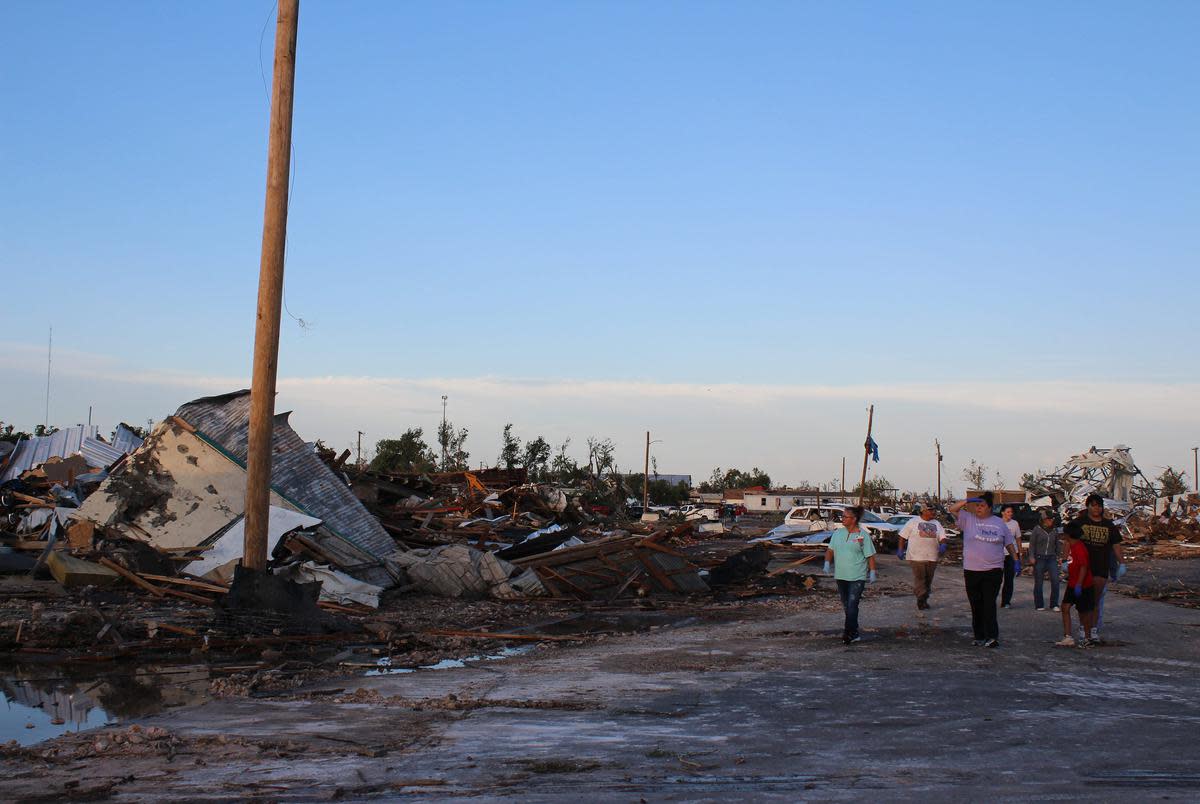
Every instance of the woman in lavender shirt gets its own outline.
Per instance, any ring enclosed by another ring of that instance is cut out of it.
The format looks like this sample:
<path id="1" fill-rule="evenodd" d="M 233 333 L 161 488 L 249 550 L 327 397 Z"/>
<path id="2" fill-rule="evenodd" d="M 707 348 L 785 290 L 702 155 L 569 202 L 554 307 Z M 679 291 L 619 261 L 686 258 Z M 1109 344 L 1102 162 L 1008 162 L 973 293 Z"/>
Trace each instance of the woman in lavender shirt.
<path id="1" fill-rule="evenodd" d="M 971 608 L 975 646 L 999 647 L 999 632 L 997 616 L 997 600 L 1003 581 L 1006 553 L 1016 560 L 1017 550 L 1012 533 L 1003 520 L 993 514 L 993 494 L 985 491 L 982 495 L 956 503 L 948 511 L 957 516 L 957 524 L 963 535 L 963 567 L 966 591 Z"/>

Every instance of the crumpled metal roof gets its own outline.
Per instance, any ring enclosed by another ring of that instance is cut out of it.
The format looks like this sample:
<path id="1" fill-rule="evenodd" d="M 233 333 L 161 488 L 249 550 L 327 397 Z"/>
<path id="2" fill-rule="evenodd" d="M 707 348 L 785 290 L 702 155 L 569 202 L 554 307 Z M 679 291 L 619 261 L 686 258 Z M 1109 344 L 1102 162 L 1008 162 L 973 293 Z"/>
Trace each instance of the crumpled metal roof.
<path id="1" fill-rule="evenodd" d="M 0 483 L 14 479 L 24 472 L 44 463 L 52 457 L 65 458 L 79 452 L 86 438 L 95 439 L 98 434 L 98 427 L 94 425 L 77 425 L 72 427 L 61 429 L 49 435 L 25 439 L 19 442 L 10 457 L 0 477 Z"/>
<path id="2" fill-rule="evenodd" d="M 66 458 L 77 453 L 81 454 L 90 467 L 103 469 L 141 446 L 143 440 L 124 425 L 118 426 L 113 445 L 99 439 L 98 425 L 77 425 L 59 430 L 47 436 L 33 437 L 18 442 L 0 477 L 0 483 L 14 479 L 24 472 L 39 466 L 53 457 Z"/>
<path id="3" fill-rule="evenodd" d="M 342 481 L 319 459 L 312 448 L 289 426 L 288 413 L 276 414 L 273 432 L 271 487 L 307 514 L 322 519 L 329 530 L 380 560 L 397 551 L 396 543 Z M 197 429 L 197 433 L 245 468 L 248 451 L 248 424 L 250 404 L 250 390 L 241 391 L 194 400 L 181 406 L 175 415 Z"/>

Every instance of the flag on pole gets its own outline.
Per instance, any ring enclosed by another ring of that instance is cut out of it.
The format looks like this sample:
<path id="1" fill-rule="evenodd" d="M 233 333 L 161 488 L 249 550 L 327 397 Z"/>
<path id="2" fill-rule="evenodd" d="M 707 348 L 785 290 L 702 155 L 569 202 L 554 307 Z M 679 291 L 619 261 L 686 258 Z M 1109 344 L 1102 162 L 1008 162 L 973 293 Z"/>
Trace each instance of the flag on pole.
<path id="1" fill-rule="evenodd" d="M 866 448 L 871 454 L 874 462 L 879 462 L 879 447 L 872 437 L 868 437 Z"/>

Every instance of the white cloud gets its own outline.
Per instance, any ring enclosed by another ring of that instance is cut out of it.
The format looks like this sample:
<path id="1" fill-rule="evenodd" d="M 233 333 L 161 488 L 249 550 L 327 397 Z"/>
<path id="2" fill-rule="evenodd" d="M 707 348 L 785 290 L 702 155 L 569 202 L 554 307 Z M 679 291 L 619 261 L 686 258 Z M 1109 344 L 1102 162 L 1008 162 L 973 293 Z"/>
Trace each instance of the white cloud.
<path id="1" fill-rule="evenodd" d="M 944 382 L 846 385 L 751 384 L 477 377 L 420 378 L 327 376 L 279 378 L 278 410 L 294 409 L 294 424 L 306 438 L 320 437 L 339 448 L 352 445 L 360 429 L 367 444 L 417 425 L 431 438 L 441 415 L 441 394 L 449 395 L 449 418 L 473 432 L 467 444 L 475 461 L 493 462 L 498 451 L 500 429 L 509 421 L 523 438 L 540 434 L 557 443 L 570 436 L 580 449 L 589 435 L 614 438 L 622 467 L 641 467 L 644 430 L 653 430 L 660 469 L 703 476 L 714 466 L 762 466 L 782 481 L 827 480 L 839 472 L 845 455 L 850 479 L 860 472 L 866 405 L 877 404 L 877 437 L 883 447 L 883 463 L 871 467 L 906 487 L 923 489 L 932 485 L 932 438 L 940 437 L 947 455 L 943 486 L 960 487 L 959 470 L 969 457 L 978 458 L 1014 482 L 1022 471 L 1050 465 L 1093 444 L 1130 443 L 1146 469 L 1167 463 L 1186 464 L 1178 433 L 1188 432 L 1200 402 L 1200 385 L 1106 382 Z M 129 421 L 160 418 L 191 397 L 247 387 L 247 377 L 201 375 L 125 365 L 107 356 L 55 351 L 56 412 L 80 398 Z M 39 347 L 5 344 L 0 350 L 0 367 L 10 379 L 2 416 L 11 421 L 41 421 L 46 353 Z M 82 414 L 70 409 L 60 421 L 77 420 Z"/>

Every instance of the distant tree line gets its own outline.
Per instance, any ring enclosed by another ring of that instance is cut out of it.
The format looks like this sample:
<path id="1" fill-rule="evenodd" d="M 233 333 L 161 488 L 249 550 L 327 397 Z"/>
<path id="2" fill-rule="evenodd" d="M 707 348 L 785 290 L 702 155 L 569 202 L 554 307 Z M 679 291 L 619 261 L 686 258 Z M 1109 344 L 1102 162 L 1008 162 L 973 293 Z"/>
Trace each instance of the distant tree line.
<path id="1" fill-rule="evenodd" d="M 704 481 L 699 485 L 698 490 L 703 493 L 718 493 L 726 489 L 742 489 L 756 487 L 771 488 L 771 479 L 769 474 L 756 467 L 747 472 L 737 469 L 723 470 L 718 466 L 712 472 L 708 480 Z"/>
<path id="2" fill-rule="evenodd" d="M 587 438 L 587 464 L 581 465 L 567 453 L 572 440 L 568 438 L 554 448 L 541 434 L 524 442 L 513 432 L 513 426 L 510 422 L 502 429 L 500 449 L 495 466 L 507 469 L 525 468 L 532 482 L 551 481 L 570 485 L 579 483 L 589 477 L 598 478 L 617 472 L 614 456 L 616 447 L 610 438 Z M 468 435 L 468 428 L 457 428 L 448 420 L 437 428 L 436 450 L 425 442 L 422 428 L 408 428 L 400 437 L 378 440 L 369 468 L 373 471 L 386 472 L 451 472 L 469 470 L 469 453 L 465 446 Z"/>

